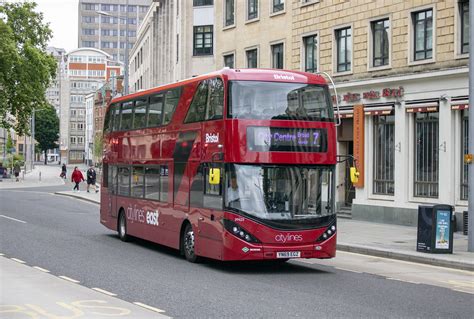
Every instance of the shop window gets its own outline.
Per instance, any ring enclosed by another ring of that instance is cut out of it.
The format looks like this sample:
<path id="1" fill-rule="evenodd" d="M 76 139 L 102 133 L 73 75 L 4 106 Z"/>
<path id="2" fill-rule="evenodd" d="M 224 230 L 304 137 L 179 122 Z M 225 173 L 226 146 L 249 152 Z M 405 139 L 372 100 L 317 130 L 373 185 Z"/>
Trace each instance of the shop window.
<path id="1" fill-rule="evenodd" d="M 420 112 L 415 114 L 415 159 L 414 196 L 419 197 L 438 198 L 439 164 L 439 156 L 438 152 L 439 138 L 439 116 L 438 112 Z"/>
<path id="2" fill-rule="evenodd" d="M 379 116 L 374 116 L 374 167 L 373 190 L 374 194 L 390 195 L 394 195 L 394 153 L 395 145 L 394 141 L 395 135 L 394 115 L 383 115 Z"/>

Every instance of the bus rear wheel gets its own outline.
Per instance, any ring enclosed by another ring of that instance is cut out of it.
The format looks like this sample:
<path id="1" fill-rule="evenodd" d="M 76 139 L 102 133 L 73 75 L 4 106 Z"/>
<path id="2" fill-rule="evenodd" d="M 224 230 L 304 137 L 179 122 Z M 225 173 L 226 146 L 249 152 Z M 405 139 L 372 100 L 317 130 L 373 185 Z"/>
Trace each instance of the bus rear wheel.
<path id="1" fill-rule="evenodd" d="M 185 228 L 183 235 L 182 241 L 183 243 L 183 249 L 186 260 L 193 263 L 196 263 L 200 261 L 200 259 L 195 253 L 195 235 L 193 230 L 191 224 L 188 223 Z"/>
<path id="2" fill-rule="evenodd" d="M 124 211 L 121 211 L 119 215 L 118 230 L 118 234 L 121 241 L 127 242 L 129 239 L 129 235 L 128 237 L 127 232 L 126 217 Z"/>

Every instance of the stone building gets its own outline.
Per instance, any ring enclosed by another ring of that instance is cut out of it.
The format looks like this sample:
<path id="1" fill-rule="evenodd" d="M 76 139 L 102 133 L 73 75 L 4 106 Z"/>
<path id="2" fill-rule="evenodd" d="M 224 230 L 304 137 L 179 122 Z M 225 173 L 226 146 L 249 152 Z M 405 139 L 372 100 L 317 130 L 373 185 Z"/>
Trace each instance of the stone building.
<path id="1" fill-rule="evenodd" d="M 274 0 L 249 0 L 243 1 L 231 0 L 215 1 L 216 55 L 216 68 L 228 67 L 235 68 L 272 68 L 289 69 L 293 67 L 291 60 L 292 30 L 292 20 L 294 1 Z"/>
<path id="2" fill-rule="evenodd" d="M 467 153 L 468 101 L 468 64 L 469 48 L 468 1 L 396 0 L 374 1 L 369 0 L 347 1 L 340 0 L 326 1 L 293 1 L 291 69 L 307 71 L 325 71 L 332 75 L 336 83 L 341 108 L 342 124 L 338 129 L 339 154 L 361 154 L 357 165 L 363 172 L 362 180 L 355 189 L 351 187 L 345 165 L 339 165 L 337 199 L 339 206 L 352 213 L 353 218 L 402 224 L 416 225 L 418 205 L 448 204 L 455 207 L 456 212 L 467 211 L 467 166 L 462 163 L 463 154 Z M 363 105 L 363 116 L 354 115 L 354 105 Z M 359 138 L 361 142 L 355 141 L 354 128 L 364 133 Z"/>
<path id="3" fill-rule="evenodd" d="M 130 73 L 129 83 L 131 92 L 173 82 L 215 70 L 214 1 L 210 0 L 174 0 L 157 0 L 152 2 L 151 6 L 138 30 L 137 40 L 130 53 L 129 67 Z"/>

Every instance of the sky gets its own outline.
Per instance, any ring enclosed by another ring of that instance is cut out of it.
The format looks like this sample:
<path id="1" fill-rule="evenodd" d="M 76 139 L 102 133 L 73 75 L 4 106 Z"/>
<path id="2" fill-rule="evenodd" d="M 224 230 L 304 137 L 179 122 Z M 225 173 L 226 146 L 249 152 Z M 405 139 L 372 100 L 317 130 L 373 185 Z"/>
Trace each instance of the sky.
<path id="1" fill-rule="evenodd" d="M 48 45 L 60 48 L 64 48 L 67 52 L 77 48 L 78 40 L 78 0 L 34 0 L 38 5 L 36 10 L 43 13 L 44 22 L 48 22 L 53 33 L 53 37 L 50 41 Z"/>

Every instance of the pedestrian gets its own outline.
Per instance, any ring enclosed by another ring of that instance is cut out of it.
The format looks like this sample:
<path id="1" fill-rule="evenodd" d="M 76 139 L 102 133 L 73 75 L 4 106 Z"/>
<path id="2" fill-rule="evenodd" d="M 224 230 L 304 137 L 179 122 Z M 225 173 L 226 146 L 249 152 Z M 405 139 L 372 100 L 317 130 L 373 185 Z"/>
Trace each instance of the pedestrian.
<path id="1" fill-rule="evenodd" d="M 60 177 L 66 179 L 67 177 L 67 168 L 65 164 L 63 164 L 61 168 L 61 172 Z"/>
<path id="2" fill-rule="evenodd" d="M 14 166 L 14 176 L 15 174 L 16 182 L 20 181 L 19 180 L 19 175 L 21 171 L 21 168 L 18 161 L 17 161 Z"/>
<path id="3" fill-rule="evenodd" d="M 94 187 L 95 192 L 97 193 L 98 191 L 96 184 L 96 172 L 92 165 L 91 164 L 86 174 L 87 176 L 87 192 L 89 192 L 89 189 L 92 184 Z"/>
<path id="4" fill-rule="evenodd" d="M 78 168 L 77 166 L 76 166 L 71 176 L 71 181 L 75 183 L 75 185 L 73 189 L 73 191 L 76 190 L 79 192 L 79 185 L 81 181 L 84 181 L 84 178 L 82 173 Z"/>

